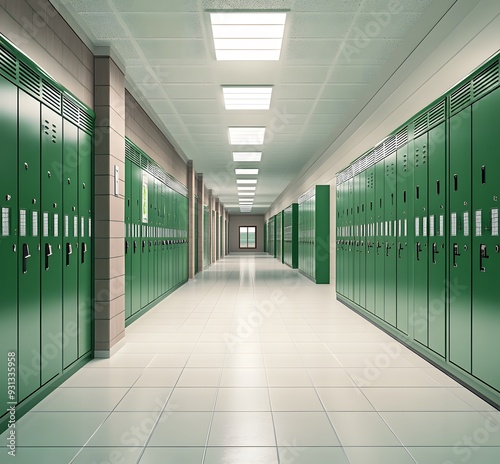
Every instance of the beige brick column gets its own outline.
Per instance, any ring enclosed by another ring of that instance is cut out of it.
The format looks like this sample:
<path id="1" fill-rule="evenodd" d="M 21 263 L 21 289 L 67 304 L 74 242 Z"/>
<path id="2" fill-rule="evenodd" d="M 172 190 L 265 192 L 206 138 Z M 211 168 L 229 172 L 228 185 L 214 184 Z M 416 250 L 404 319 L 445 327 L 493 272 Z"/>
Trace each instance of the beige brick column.
<path id="1" fill-rule="evenodd" d="M 198 257 L 197 255 L 198 262 L 198 266 L 199 272 L 203 272 L 204 262 L 203 264 L 204 256 L 204 230 L 206 226 L 204 223 L 204 213 L 205 191 L 203 176 L 203 174 L 199 174 L 197 179 L 198 185 Z"/>
<path id="2" fill-rule="evenodd" d="M 95 69 L 95 108 L 96 116 L 95 139 L 95 210 L 96 226 L 95 249 L 95 357 L 109 357 L 122 346 L 125 334 L 125 288 L 124 227 L 125 129 L 125 93 L 124 74 L 109 56 L 96 56 L 94 61 Z M 118 195 L 115 194 L 115 167 L 118 168 L 119 178 Z"/>
<path id="3" fill-rule="evenodd" d="M 189 279 L 193 279 L 195 275 L 195 259 L 198 259 L 195 255 L 195 206 L 196 184 L 196 175 L 194 169 L 193 163 L 190 159 L 188 162 L 188 182 L 187 180 L 188 188 L 188 223 L 189 233 L 188 237 L 189 241 L 188 246 L 188 258 L 189 260 L 188 265 Z"/>

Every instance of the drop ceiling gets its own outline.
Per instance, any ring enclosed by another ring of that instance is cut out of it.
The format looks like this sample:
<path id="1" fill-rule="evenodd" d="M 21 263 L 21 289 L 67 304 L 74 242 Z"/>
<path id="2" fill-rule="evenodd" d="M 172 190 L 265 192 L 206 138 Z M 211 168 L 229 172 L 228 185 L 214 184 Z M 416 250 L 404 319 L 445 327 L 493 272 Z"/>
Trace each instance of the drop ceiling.
<path id="1" fill-rule="evenodd" d="M 51 0 L 71 25 L 85 33 L 95 47 L 110 46 L 125 66 L 127 86 L 145 105 L 160 128 L 184 157 L 193 160 L 197 172 L 204 174 L 205 183 L 233 214 L 240 214 L 235 168 L 258 168 L 254 205 L 252 214 L 262 214 L 303 168 L 322 154 L 322 150 L 333 141 L 336 130 L 352 118 L 352 109 L 369 100 L 378 89 L 373 86 L 389 61 L 413 31 L 433 26 L 421 16 L 431 14 L 432 0 L 141 0 Z M 280 61 L 216 61 L 209 11 L 270 10 L 288 12 Z M 273 86 L 270 110 L 225 110 L 222 86 L 259 86 Z M 228 135 L 228 127 L 266 127 L 265 144 L 258 146 L 230 146 Z M 261 162 L 233 162 L 233 151 L 262 151 Z M 388 8 L 398 8 L 391 14 Z"/>

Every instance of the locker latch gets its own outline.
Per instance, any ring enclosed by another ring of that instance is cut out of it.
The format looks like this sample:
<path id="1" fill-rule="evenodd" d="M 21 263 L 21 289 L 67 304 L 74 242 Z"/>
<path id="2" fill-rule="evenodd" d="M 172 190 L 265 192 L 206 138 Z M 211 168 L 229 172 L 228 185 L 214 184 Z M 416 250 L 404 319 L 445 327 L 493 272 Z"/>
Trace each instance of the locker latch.
<path id="1" fill-rule="evenodd" d="M 145 250 L 146 242 L 144 239 L 142 242 L 142 252 L 143 254 Z"/>
<path id="2" fill-rule="evenodd" d="M 87 251 L 87 246 L 85 242 L 83 242 L 82 245 L 82 263 L 86 262 L 85 261 L 85 254 Z"/>
<path id="3" fill-rule="evenodd" d="M 49 268 L 49 257 L 52 256 L 52 246 L 48 243 L 46 243 L 45 246 L 45 270 L 48 270 Z"/>
<path id="4" fill-rule="evenodd" d="M 28 244 L 23 244 L 23 251 L 22 255 L 23 259 L 23 274 L 26 274 L 27 272 L 27 259 L 31 257 Z"/>
<path id="5" fill-rule="evenodd" d="M 456 257 L 461 255 L 459 252 L 459 245 L 456 243 L 454 243 L 453 246 L 453 267 L 458 267 L 456 260 Z"/>
<path id="6" fill-rule="evenodd" d="M 136 253 L 137 247 L 137 241 L 134 240 L 133 245 L 134 253 Z"/>
<path id="7" fill-rule="evenodd" d="M 389 257 L 389 250 L 393 247 L 390 247 L 390 243 L 388 242 L 386 242 L 386 257 Z"/>
<path id="8" fill-rule="evenodd" d="M 69 243 L 67 243 L 66 246 L 66 266 L 69 266 L 70 264 L 70 256 L 72 253 L 72 245 Z"/>
<path id="9" fill-rule="evenodd" d="M 481 244 L 480 247 L 480 270 L 481 272 L 485 272 L 486 270 L 484 266 L 483 265 L 483 259 L 488 259 L 489 257 L 487 254 L 487 248 L 486 244 Z"/>
<path id="10" fill-rule="evenodd" d="M 401 242 L 399 242 L 398 245 L 398 258 L 401 258 L 401 253 L 403 249 L 403 246 Z"/>
<path id="11" fill-rule="evenodd" d="M 432 260 L 433 264 L 436 264 L 435 255 L 438 254 L 439 254 L 437 243 L 433 243 L 432 252 Z"/>
<path id="12" fill-rule="evenodd" d="M 128 254 L 128 250 L 130 246 L 129 242 L 127 239 L 125 242 L 125 254 Z"/>
<path id="13" fill-rule="evenodd" d="M 376 246 L 377 250 L 377 254 L 379 254 L 378 250 L 381 248 L 382 248 L 382 246 L 380 242 L 381 241 L 377 241 Z"/>
<path id="14" fill-rule="evenodd" d="M 421 242 L 417 242 L 416 245 L 416 256 L 418 262 L 420 259 L 420 254 L 422 251 Z"/>

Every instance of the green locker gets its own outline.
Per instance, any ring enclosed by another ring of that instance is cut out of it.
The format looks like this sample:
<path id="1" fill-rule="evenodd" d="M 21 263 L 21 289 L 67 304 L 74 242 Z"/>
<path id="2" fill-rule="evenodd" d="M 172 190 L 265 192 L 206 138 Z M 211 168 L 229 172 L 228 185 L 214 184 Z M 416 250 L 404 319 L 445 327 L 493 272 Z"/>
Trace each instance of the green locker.
<path id="1" fill-rule="evenodd" d="M 375 233 L 376 237 L 375 246 L 375 272 L 374 276 L 375 288 L 375 313 L 380 319 L 385 319 L 385 251 L 385 227 L 387 223 L 385 221 L 385 207 L 384 203 L 385 195 L 384 191 L 385 183 L 385 168 L 383 158 L 383 145 L 376 148 L 376 157 L 377 163 L 375 166 L 375 203 L 374 207 L 375 211 Z"/>
<path id="2" fill-rule="evenodd" d="M 80 223 L 78 254 L 79 270 L 78 269 L 79 283 L 78 328 L 79 358 L 92 350 L 93 330 L 93 256 L 92 224 L 93 210 L 93 194 L 92 185 L 93 179 L 92 156 L 92 136 L 79 129 L 78 145 L 79 149 L 79 193 L 78 199 L 79 203 Z"/>
<path id="3" fill-rule="evenodd" d="M 148 303 L 155 300 L 157 296 L 156 289 L 156 271 L 157 273 L 156 265 L 157 257 L 156 259 L 155 230 L 156 216 L 157 212 L 156 207 L 156 179 L 148 173 L 148 202 L 149 206 L 148 217 L 148 258 L 149 272 L 148 270 L 149 277 L 147 283 L 149 288 L 148 289 L 149 294 Z"/>
<path id="4" fill-rule="evenodd" d="M 18 167 L 10 173 L 18 172 L 19 178 L 19 235 L 18 254 L 19 258 L 18 305 L 18 352 L 19 374 L 22 381 L 18 382 L 18 401 L 22 401 L 40 387 L 41 383 L 40 360 L 41 318 L 40 295 L 40 277 L 41 270 L 39 222 L 40 218 L 40 145 L 41 132 L 40 117 L 41 106 L 39 102 L 19 89 L 18 150 L 19 148 Z M 77 291 L 71 287 L 72 292 Z"/>
<path id="5" fill-rule="evenodd" d="M 444 297 L 446 293 L 446 253 L 445 246 L 446 226 L 445 217 L 446 195 L 446 124 L 443 122 L 429 131 L 428 136 L 428 208 L 429 219 L 428 234 L 429 238 L 428 281 L 428 347 L 444 358 L 446 352 L 446 301 Z M 444 109 L 444 100 L 442 105 Z"/>
<path id="6" fill-rule="evenodd" d="M 132 293 L 133 283 L 133 265 L 132 261 L 133 255 L 133 237 L 132 230 L 133 226 L 132 213 L 133 206 L 132 205 L 133 200 L 132 195 L 132 163 L 130 159 L 126 158 L 125 163 L 125 216 L 124 214 L 126 232 L 125 241 L 125 319 L 129 318 L 133 313 Z"/>
<path id="7" fill-rule="evenodd" d="M 408 334 L 408 320 L 412 305 L 413 299 L 412 286 L 413 288 L 413 264 L 410 260 L 409 236 L 410 232 L 413 228 L 413 217 L 412 202 L 410 197 L 413 193 L 413 165 L 410 161 L 413 157 L 413 142 L 409 142 L 398 148 L 396 157 L 397 189 L 397 216 L 398 220 L 397 241 L 397 261 L 396 265 L 397 273 L 397 299 L 396 306 L 397 310 L 396 321 L 397 328 L 403 333 Z"/>
<path id="8" fill-rule="evenodd" d="M 384 232 L 385 238 L 384 255 L 385 259 L 384 264 L 384 304 L 385 310 L 384 317 L 385 321 L 395 327 L 397 323 L 396 294 L 397 288 L 396 281 L 397 273 L 396 269 L 397 263 L 397 253 L 396 238 L 397 232 L 396 209 L 396 184 L 397 180 L 396 173 L 396 138 L 393 137 L 384 143 L 385 156 L 384 163 L 385 174 L 384 197 Z"/>
<path id="9" fill-rule="evenodd" d="M 375 168 L 373 165 L 366 170 L 365 196 L 366 206 L 366 229 L 367 233 L 365 273 L 366 277 L 365 290 L 366 308 L 370 313 L 375 313 L 375 270 L 376 248 L 375 221 Z M 369 164 L 373 163 L 374 152 L 370 152 L 367 159 Z"/>
<path id="10" fill-rule="evenodd" d="M 352 252 L 353 258 L 352 281 L 353 296 L 352 299 L 358 305 L 360 301 L 360 287 L 361 283 L 360 268 L 360 260 L 359 253 L 361 237 L 359 231 L 360 225 L 360 183 L 361 179 L 359 173 L 352 178 L 353 184 L 353 206 L 352 210 L 353 228 L 353 233 Z"/>
<path id="11" fill-rule="evenodd" d="M 336 274 L 336 292 L 343 295 L 343 242 L 343 193 L 343 185 L 344 181 L 342 176 L 338 174 L 336 185 Z M 299 228 L 301 226 L 299 217 Z"/>
<path id="12" fill-rule="evenodd" d="M 415 139 L 414 152 L 414 188 L 413 197 L 415 242 L 413 246 L 414 292 L 414 316 L 413 321 L 414 335 L 414 339 L 428 347 L 428 227 L 428 150 L 427 133 Z"/>
<path id="13" fill-rule="evenodd" d="M 8 393 L 8 379 L 19 376 L 19 380 L 23 380 L 23 359 L 14 360 L 18 365 L 18 373 L 12 371 L 13 376 L 8 375 L 8 366 L 7 361 L 9 353 L 17 352 L 17 309 L 18 305 L 17 294 L 17 287 L 18 277 L 22 271 L 18 266 L 18 253 L 17 246 L 19 205 L 18 200 L 18 179 L 16 173 L 18 168 L 17 123 L 18 116 L 17 111 L 17 88 L 0 76 L 0 138 L 2 142 L 3 158 L 0 173 L 0 205 L 2 213 L 2 224 L 0 242 L 0 255 L 2 259 L 2 275 L 0 281 L 0 293 L 2 297 L 2 307 L 0 311 L 0 343 L 2 358 L 0 373 L 1 410 L 0 416 L 6 414 L 7 403 L 16 401 L 16 391 L 10 399 Z M 26 253 L 26 257 L 31 253 Z M 18 381 L 18 386 L 22 383 Z"/>
<path id="14" fill-rule="evenodd" d="M 141 308 L 141 269 L 142 247 L 141 233 L 142 217 L 142 171 L 140 167 L 134 163 L 131 163 L 131 173 L 132 217 L 132 240 L 131 247 L 132 273 L 129 280 L 131 288 L 132 314 L 137 313 Z"/>
<path id="15" fill-rule="evenodd" d="M 500 323 L 500 316 L 497 287 L 500 273 L 500 248 L 498 214 L 498 199 L 500 195 L 498 176 L 500 169 L 500 160 L 498 155 L 499 139 L 498 122 L 500 118 L 500 89 L 496 89 L 472 105 L 472 183 L 474 220 L 474 232 L 472 242 L 472 284 L 473 288 L 472 301 L 473 305 L 472 318 L 472 374 L 498 391 L 500 387 L 500 360 L 498 356 L 498 338 Z"/>
<path id="16" fill-rule="evenodd" d="M 198 219 L 199 209 L 198 198 L 196 195 L 195 200 L 195 228 L 194 232 L 195 244 L 195 255 L 194 259 L 195 263 L 195 273 L 196 275 L 199 271 L 198 255 L 199 253 L 199 239 L 198 235 L 199 231 L 199 217 Z"/>
<path id="17" fill-rule="evenodd" d="M 359 210 L 358 219 L 358 244 L 359 276 L 358 284 L 359 288 L 359 305 L 365 308 L 366 302 L 366 238 L 367 234 L 366 227 L 366 188 L 365 190 L 366 182 L 366 171 L 362 171 L 358 176 L 359 180 L 358 206 Z"/>
<path id="18" fill-rule="evenodd" d="M 63 367 L 66 368 L 78 358 L 78 247 L 79 243 L 78 218 L 79 207 L 78 198 L 78 127 L 64 119 L 63 126 L 63 246 L 63 339 L 64 350 L 63 355 Z"/>
<path id="19" fill-rule="evenodd" d="M 354 298 L 354 264 L 355 260 L 354 241 L 354 214 L 353 216 L 354 208 L 354 178 L 352 178 L 347 181 L 347 214 L 348 236 L 347 259 L 347 266 L 345 267 L 347 287 L 346 295 L 352 302 Z"/>
<path id="20" fill-rule="evenodd" d="M 141 308 L 145 307 L 150 303 L 149 280 L 149 274 L 150 268 L 149 261 L 150 251 L 149 228 L 148 224 L 150 207 L 149 206 L 149 177 L 147 173 L 141 170 L 142 174 L 141 213 L 141 293 Z"/>
<path id="21" fill-rule="evenodd" d="M 449 273 L 450 277 L 449 312 L 449 342 L 450 350 L 449 357 L 451 362 L 468 372 L 471 372 L 472 340 L 472 241 L 470 229 L 471 201 L 472 197 L 471 184 L 472 130 L 471 107 L 468 107 L 450 118 L 449 155 L 449 209 L 450 213 L 449 248 Z"/>
<path id="22" fill-rule="evenodd" d="M 41 171 L 41 180 L 42 193 L 41 197 L 42 223 L 42 245 L 41 310 L 42 384 L 46 383 L 60 373 L 62 364 L 62 348 L 60 344 L 54 343 L 54 337 L 61 333 L 62 325 L 62 266 L 63 260 L 61 230 L 62 206 L 62 179 L 59 170 L 59 176 L 57 171 L 62 165 L 62 118 L 52 110 L 42 105 Z"/>

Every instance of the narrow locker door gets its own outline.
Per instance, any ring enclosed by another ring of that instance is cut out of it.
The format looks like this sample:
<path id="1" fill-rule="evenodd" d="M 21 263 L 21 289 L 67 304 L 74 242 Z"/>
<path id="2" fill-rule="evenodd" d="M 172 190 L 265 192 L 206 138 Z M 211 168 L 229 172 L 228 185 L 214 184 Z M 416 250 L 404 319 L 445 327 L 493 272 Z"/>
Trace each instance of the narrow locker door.
<path id="1" fill-rule="evenodd" d="M 359 255 L 360 239 L 358 227 L 360 226 L 360 203 L 359 199 L 360 191 L 360 175 L 358 174 L 353 179 L 353 242 L 352 246 L 353 262 L 353 302 L 359 305 L 360 295 L 360 259 Z"/>
<path id="2" fill-rule="evenodd" d="M 343 183 L 341 183 L 336 185 L 336 232 L 337 230 L 336 239 L 336 292 L 342 295 L 344 294 L 343 289 L 343 258 L 342 243 L 343 239 L 342 235 L 343 219 Z M 301 242 L 301 229 L 302 225 L 301 220 L 301 215 L 300 204 L 299 206 L 299 249 L 301 249 L 300 240 Z M 299 268 L 300 266 L 301 256 L 299 256 Z"/>
<path id="3" fill-rule="evenodd" d="M 445 239 L 446 173 L 446 124 L 443 123 L 429 131 L 428 167 L 429 177 L 428 189 L 429 213 L 429 228 L 428 232 L 429 240 L 429 298 L 428 302 L 429 308 L 429 348 L 444 357 L 446 352 L 446 301 L 445 297 L 446 291 L 446 260 Z"/>
<path id="4" fill-rule="evenodd" d="M 133 248 L 132 239 L 132 184 L 132 163 L 127 157 L 125 160 L 125 241 L 124 245 L 125 259 L 125 319 L 129 318 L 132 314 L 132 277 L 133 273 L 132 269 Z"/>
<path id="5" fill-rule="evenodd" d="M 411 266 L 409 260 L 409 246 L 410 246 L 408 234 L 410 224 L 409 219 L 412 217 L 410 209 L 411 202 L 410 197 L 413 191 L 413 167 L 409 161 L 409 151 L 414 143 L 411 142 L 397 150 L 397 206 L 397 245 L 396 249 L 397 259 L 396 263 L 397 277 L 397 304 L 396 325 L 399 330 L 406 334 L 408 333 L 408 318 L 410 310 L 410 295 L 412 280 Z"/>
<path id="6" fill-rule="evenodd" d="M 0 76 L 0 139 L 2 143 L 2 168 L 0 172 L 0 206 L 2 214 L 2 220 L 0 234 L 0 254 L 1 264 L 0 293 L 2 297 L 0 312 L 0 347 L 2 355 L 0 362 L 0 395 L 1 407 L 0 416 L 6 414 L 7 403 L 16 401 L 17 397 L 15 390 L 9 395 L 8 384 L 8 355 L 17 351 L 17 316 L 18 312 L 17 289 L 19 274 L 23 270 L 18 268 L 18 258 L 19 254 L 17 238 L 18 230 L 18 161 L 17 130 L 18 113 L 17 88 Z M 22 383 L 23 376 L 22 367 L 19 363 L 18 368 L 18 384 Z M 21 363 L 21 359 L 12 359 L 13 362 Z"/>
<path id="7" fill-rule="evenodd" d="M 366 229 L 367 233 L 366 240 L 366 302 L 365 307 L 369 312 L 374 313 L 375 311 L 375 258 L 376 248 L 375 225 L 375 185 L 374 181 L 375 177 L 375 167 L 372 166 L 366 170 L 366 181 L 365 185 L 366 197 Z"/>
<path id="8" fill-rule="evenodd" d="M 366 196 L 366 171 L 364 171 L 359 174 L 360 181 L 359 186 L 358 205 L 360 213 L 359 212 L 358 229 L 358 238 L 359 242 L 358 246 L 359 272 L 359 305 L 364 308 L 366 307 L 366 206 L 365 202 Z"/>
<path id="9" fill-rule="evenodd" d="M 73 219 L 78 217 L 78 128 L 69 121 L 63 120 L 63 222 L 62 226 L 63 238 L 63 261 L 62 265 L 63 273 L 63 367 L 66 368 L 78 358 L 78 257 L 79 245 L 78 222 Z"/>
<path id="10" fill-rule="evenodd" d="M 385 168 L 383 158 L 375 166 L 375 232 L 376 236 L 375 249 L 375 273 L 374 277 L 375 285 L 375 314 L 383 320 L 385 317 L 385 253 L 386 251 L 385 246 L 386 234 L 385 229 L 386 225 L 385 216 L 384 192 L 385 188 Z"/>
<path id="11" fill-rule="evenodd" d="M 347 257 L 347 266 L 346 270 L 347 276 L 347 296 L 352 302 L 354 298 L 354 282 L 355 278 L 354 271 L 354 264 L 355 260 L 354 257 L 355 253 L 354 248 L 355 243 L 354 232 L 354 178 L 352 178 L 347 181 L 348 194 L 347 199 L 347 213 L 349 234 L 348 238 Z"/>
<path id="12" fill-rule="evenodd" d="M 385 174 L 384 197 L 384 231 L 385 235 L 384 252 L 385 261 L 384 264 L 384 291 L 385 321 L 395 327 L 397 322 L 396 299 L 396 268 L 397 262 L 396 227 L 396 204 L 397 200 L 396 195 L 396 151 L 385 158 L 384 163 Z"/>
<path id="13" fill-rule="evenodd" d="M 131 177 L 132 213 L 132 241 L 131 245 L 132 265 L 131 285 L 132 313 L 133 315 L 141 309 L 141 293 L 142 289 L 141 282 L 141 268 L 142 246 L 141 226 L 142 220 L 142 171 L 140 167 L 134 163 L 131 163 Z"/>
<path id="14" fill-rule="evenodd" d="M 149 286 L 149 299 L 148 303 L 153 301 L 157 298 L 156 291 L 156 260 L 157 262 L 156 251 L 157 246 L 155 234 L 156 218 L 156 180 L 152 175 L 148 175 L 149 205 L 148 226 L 148 236 L 149 276 L 148 282 Z"/>
<path id="15" fill-rule="evenodd" d="M 500 323 L 500 313 L 498 299 L 498 286 L 500 271 L 500 244 L 498 215 L 500 190 L 499 185 L 500 161 L 498 150 L 500 143 L 498 124 L 500 117 L 500 89 L 497 89 L 472 105 L 472 180 L 474 227 L 472 254 L 473 299 L 472 322 L 472 374 L 498 391 L 500 390 L 500 360 L 498 356 L 498 338 Z"/>
<path id="16" fill-rule="evenodd" d="M 471 209 L 471 159 L 472 135 L 471 106 L 450 118 L 449 145 L 449 215 L 450 224 L 449 231 L 449 288 L 448 292 L 449 304 L 449 333 L 450 361 L 468 372 L 471 372 L 472 340 L 472 291 L 471 287 L 472 277 L 472 245 L 470 221 Z"/>
<path id="17" fill-rule="evenodd" d="M 93 269 L 93 240 L 92 236 L 93 200 L 93 194 L 92 185 L 93 181 L 92 162 L 92 136 L 79 129 L 78 134 L 79 160 L 79 179 L 78 183 L 79 189 L 79 237 L 78 257 L 79 267 L 78 275 L 79 281 L 78 329 L 79 335 L 79 357 L 83 356 L 92 349 L 93 316 L 93 295 L 92 291 Z"/>
<path id="18" fill-rule="evenodd" d="M 149 253 L 149 227 L 148 223 L 149 215 L 149 201 L 148 197 L 149 191 L 148 183 L 149 181 L 148 174 L 144 171 L 141 170 L 141 227 L 141 243 L 140 247 L 141 261 L 141 308 L 146 307 L 149 303 Z"/>
<path id="19" fill-rule="evenodd" d="M 412 257 L 414 272 L 414 339 L 428 347 L 428 197 L 427 193 L 428 181 L 428 156 L 427 133 L 415 139 L 414 152 L 414 190 L 412 195 L 413 199 L 414 215 L 414 225 L 415 241 L 413 245 Z"/>
<path id="20" fill-rule="evenodd" d="M 41 383 L 40 362 L 41 364 L 40 347 L 41 328 L 40 323 L 41 312 L 40 299 L 40 184 L 40 126 L 41 108 L 39 102 L 19 89 L 19 162 L 18 166 L 19 184 L 19 259 L 19 297 L 18 334 L 19 339 L 18 352 L 18 360 L 21 380 L 18 384 L 18 402 L 23 400 L 40 387 Z"/>
<path id="21" fill-rule="evenodd" d="M 62 344 L 57 342 L 62 335 L 62 266 L 63 262 L 62 243 L 62 174 L 62 118 L 50 109 L 42 105 L 42 126 L 41 181 L 42 193 L 41 197 L 42 225 L 42 242 L 41 313 L 42 385 L 60 373 L 62 369 Z"/>

